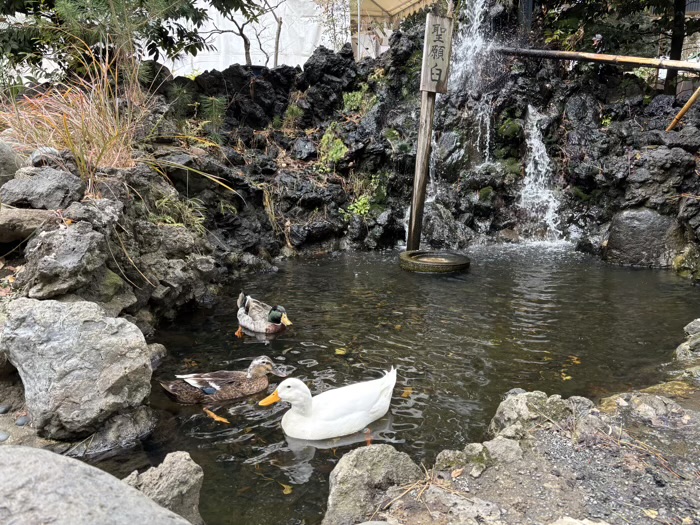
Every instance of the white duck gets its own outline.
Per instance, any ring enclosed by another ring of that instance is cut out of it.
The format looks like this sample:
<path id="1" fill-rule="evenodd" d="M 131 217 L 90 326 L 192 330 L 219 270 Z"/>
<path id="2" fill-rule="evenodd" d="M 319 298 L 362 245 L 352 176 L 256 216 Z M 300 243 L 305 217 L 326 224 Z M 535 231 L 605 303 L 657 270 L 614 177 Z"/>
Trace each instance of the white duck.
<path id="1" fill-rule="evenodd" d="M 396 382 L 396 371 L 393 367 L 383 377 L 375 380 L 357 383 L 326 391 L 313 397 L 308 387 L 300 379 L 293 378 L 285 379 L 271 395 L 259 402 L 260 406 L 267 406 L 280 401 L 286 401 L 292 405 L 290 410 L 284 414 L 281 424 L 286 435 L 293 438 L 309 440 L 320 440 L 343 436 L 363 430 L 369 424 L 385 415 L 390 406 L 393 387 Z"/>

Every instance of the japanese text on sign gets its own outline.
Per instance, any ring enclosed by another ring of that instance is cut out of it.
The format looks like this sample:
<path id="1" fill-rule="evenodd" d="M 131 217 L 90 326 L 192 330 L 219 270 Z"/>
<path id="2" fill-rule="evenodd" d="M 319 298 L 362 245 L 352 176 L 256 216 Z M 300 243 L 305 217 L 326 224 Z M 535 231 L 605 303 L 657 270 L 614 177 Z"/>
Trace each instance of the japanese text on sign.
<path id="1" fill-rule="evenodd" d="M 420 90 L 443 93 L 447 93 L 447 83 L 451 51 L 452 29 L 452 18 L 439 17 L 429 13 L 426 22 L 425 39 Z"/>

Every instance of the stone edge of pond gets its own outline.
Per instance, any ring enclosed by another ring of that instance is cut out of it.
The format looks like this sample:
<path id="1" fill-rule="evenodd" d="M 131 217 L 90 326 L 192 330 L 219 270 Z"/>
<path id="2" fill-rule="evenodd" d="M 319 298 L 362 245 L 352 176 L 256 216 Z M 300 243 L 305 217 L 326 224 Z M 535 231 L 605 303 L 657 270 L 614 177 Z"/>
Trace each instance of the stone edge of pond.
<path id="1" fill-rule="evenodd" d="M 442 523 L 491 523 L 509 525 L 533 522 L 555 525 L 603 525 L 609 522 L 654 523 L 669 516 L 681 523 L 695 523 L 700 496 L 700 488 L 693 486 L 692 473 L 698 471 L 693 459 L 700 449 L 700 402 L 700 318 L 685 326 L 686 340 L 676 349 L 668 374 L 669 380 L 637 391 L 620 393 L 601 399 L 597 404 L 586 398 L 574 396 L 567 399 L 537 391 L 511 390 L 505 396 L 488 427 L 489 441 L 469 444 L 461 450 L 442 450 L 431 469 L 419 468 L 408 455 L 387 444 L 365 446 L 345 454 L 331 473 L 328 506 L 322 525 L 352 525 L 363 522 L 414 525 L 435 521 Z"/>

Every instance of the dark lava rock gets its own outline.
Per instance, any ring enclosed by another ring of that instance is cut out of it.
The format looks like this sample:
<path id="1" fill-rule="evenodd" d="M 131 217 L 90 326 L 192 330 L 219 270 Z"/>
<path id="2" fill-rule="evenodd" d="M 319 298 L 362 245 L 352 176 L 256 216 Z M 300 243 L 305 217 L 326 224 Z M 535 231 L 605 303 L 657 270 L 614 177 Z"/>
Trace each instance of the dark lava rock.
<path id="1" fill-rule="evenodd" d="M 292 152 L 295 158 L 306 161 L 309 160 L 317 158 L 317 151 L 316 147 L 312 141 L 302 138 L 298 138 L 294 143 L 292 150 Z"/>
<path id="2" fill-rule="evenodd" d="M 682 248 L 683 244 L 678 225 L 675 219 L 660 214 L 652 210 L 643 208 L 626 210 L 617 214 L 613 219 L 608 240 L 603 252 L 603 259 L 609 262 L 626 265 L 653 267 L 669 267 L 674 257 Z"/>

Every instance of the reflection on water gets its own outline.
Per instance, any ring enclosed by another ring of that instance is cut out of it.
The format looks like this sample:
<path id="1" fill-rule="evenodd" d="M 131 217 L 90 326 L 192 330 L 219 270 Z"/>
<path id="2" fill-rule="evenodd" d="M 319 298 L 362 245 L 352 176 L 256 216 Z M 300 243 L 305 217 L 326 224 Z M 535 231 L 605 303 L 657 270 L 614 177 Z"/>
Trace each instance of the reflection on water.
<path id="1" fill-rule="evenodd" d="M 572 252 L 567 245 L 540 245 L 482 248 L 473 252 L 470 273 L 453 276 L 404 273 L 398 267 L 397 253 L 348 254 L 317 260 L 286 261 L 278 274 L 253 276 L 240 286 L 265 302 L 285 305 L 295 325 L 272 341 L 236 338 L 236 290 L 214 310 L 189 313 L 161 331 L 159 338 L 171 353 L 156 378 L 170 379 L 175 373 L 246 368 L 253 357 L 264 353 L 288 366 L 316 393 L 344 384 L 376 378 L 393 364 L 399 372 L 390 415 L 370 427 L 373 442 L 390 442 L 419 461 L 430 463 L 442 448 L 458 448 L 480 439 L 504 392 L 514 387 L 571 395 L 599 396 L 660 380 L 659 364 L 669 361 L 673 349 L 682 337 L 682 326 L 698 314 L 697 290 L 668 272 L 614 268 Z M 282 403 L 264 408 L 256 405 L 267 393 L 212 409 L 232 422 L 228 426 L 211 420 L 197 407 L 179 405 L 168 400 L 156 385 L 151 404 L 164 412 L 159 430 L 144 446 L 141 463 L 156 462 L 170 450 L 187 450 L 206 472 L 200 512 L 209 525 L 232 524 L 264 525 L 319 523 L 324 510 L 328 476 L 342 454 L 364 443 L 369 434 L 361 433 L 332 443 L 287 443 L 278 422 L 287 407 Z"/>

